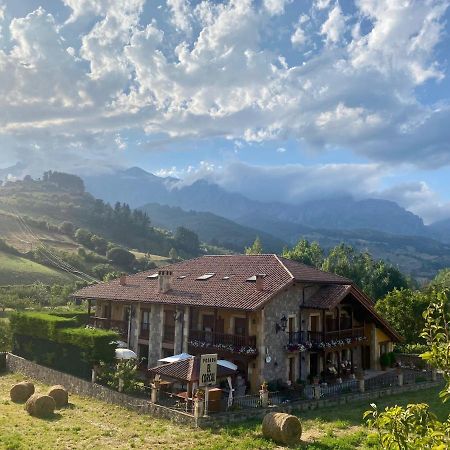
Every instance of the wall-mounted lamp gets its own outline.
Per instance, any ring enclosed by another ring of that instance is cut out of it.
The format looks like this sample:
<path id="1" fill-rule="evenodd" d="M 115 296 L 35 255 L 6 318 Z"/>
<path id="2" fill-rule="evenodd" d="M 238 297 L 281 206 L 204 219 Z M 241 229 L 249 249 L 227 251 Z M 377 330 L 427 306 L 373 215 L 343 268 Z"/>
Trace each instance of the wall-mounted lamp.
<path id="1" fill-rule="evenodd" d="M 287 319 L 285 315 L 283 314 L 280 320 L 280 324 L 276 323 L 275 328 L 277 334 L 280 331 L 285 331 L 287 326 Z"/>

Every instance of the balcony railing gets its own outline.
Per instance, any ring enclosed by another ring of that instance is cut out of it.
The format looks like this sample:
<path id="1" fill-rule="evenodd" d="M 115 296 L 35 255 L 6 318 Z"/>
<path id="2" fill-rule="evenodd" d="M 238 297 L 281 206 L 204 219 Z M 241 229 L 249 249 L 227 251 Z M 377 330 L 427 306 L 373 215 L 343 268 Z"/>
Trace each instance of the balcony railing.
<path id="1" fill-rule="evenodd" d="M 249 336 L 210 332 L 211 331 L 193 330 L 189 330 L 189 343 L 191 347 L 198 348 L 209 348 L 231 353 L 236 353 L 250 355 L 257 355 L 256 342 L 256 336 Z"/>
<path id="2" fill-rule="evenodd" d="M 116 331 L 125 339 L 128 335 L 128 324 L 126 321 L 122 321 L 114 320 L 106 318 L 98 317 L 90 317 L 89 321 L 89 325 L 93 326 L 96 328 Z"/>
<path id="3" fill-rule="evenodd" d="M 300 345 L 309 344 L 316 345 L 320 343 L 329 343 L 333 341 L 349 339 L 353 341 L 355 340 L 364 338 L 364 327 L 354 327 L 356 328 L 342 329 L 344 330 L 325 332 L 307 331 L 289 332 L 289 344 L 302 344 Z"/>

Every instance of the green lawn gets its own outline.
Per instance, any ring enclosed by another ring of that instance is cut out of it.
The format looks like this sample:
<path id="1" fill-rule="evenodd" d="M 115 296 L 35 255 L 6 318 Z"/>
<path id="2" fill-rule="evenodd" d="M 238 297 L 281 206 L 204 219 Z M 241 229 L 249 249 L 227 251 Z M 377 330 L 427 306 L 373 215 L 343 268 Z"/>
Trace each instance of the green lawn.
<path id="1" fill-rule="evenodd" d="M 35 282 L 52 283 L 52 282 L 65 283 L 74 281 L 74 277 L 63 272 L 60 272 L 54 269 L 37 263 L 21 257 L 2 252 L 0 252 L 0 285 L 27 284 L 31 284 Z"/>
<path id="2" fill-rule="evenodd" d="M 9 401 L 9 390 L 12 384 L 25 378 L 17 374 L 0 376 L 0 448 L 11 450 L 16 449 L 106 449 L 208 449 L 278 449 L 283 448 L 263 438 L 259 421 L 250 421 L 216 430 L 196 430 L 166 421 L 136 414 L 119 407 L 106 404 L 100 401 L 72 395 L 70 399 L 71 403 L 69 408 L 58 411 L 54 418 L 46 420 L 29 417 L 22 407 Z M 304 429 L 302 449 L 319 450 L 348 450 L 373 448 L 368 431 L 362 424 L 362 414 L 370 406 L 366 402 L 357 404 L 308 412 L 300 414 Z M 442 418 L 448 413 L 448 406 L 444 407 L 437 398 L 438 389 L 432 389 L 409 394 L 405 397 L 394 396 L 379 402 L 380 406 L 426 401 L 430 403 L 434 412 Z M 37 383 L 37 391 L 45 392 L 46 386 Z"/>

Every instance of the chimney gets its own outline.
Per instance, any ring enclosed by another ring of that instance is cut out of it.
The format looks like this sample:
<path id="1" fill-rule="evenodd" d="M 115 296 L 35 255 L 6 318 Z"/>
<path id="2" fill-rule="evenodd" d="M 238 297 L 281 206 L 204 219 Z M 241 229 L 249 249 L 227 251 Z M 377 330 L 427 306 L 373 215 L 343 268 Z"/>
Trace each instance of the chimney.
<path id="1" fill-rule="evenodd" d="M 171 290 L 172 272 L 171 270 L 159 270 L 158 273 L 158 292 L 161 293 L 166 293 Z"/>
<path id="2" fill-rule="evenodd" d="M 256 274 L 256 290 L 259 291 L 263 291 L 264 289 L 264 274 Z"/>
<path id="3" fill-rule="evenodd" d="M 127 279 L 126 275 L 121 275 L 119 279 L 119 284 L 122 286 L 126 286 L 127 282 L 126 283 Z"/>

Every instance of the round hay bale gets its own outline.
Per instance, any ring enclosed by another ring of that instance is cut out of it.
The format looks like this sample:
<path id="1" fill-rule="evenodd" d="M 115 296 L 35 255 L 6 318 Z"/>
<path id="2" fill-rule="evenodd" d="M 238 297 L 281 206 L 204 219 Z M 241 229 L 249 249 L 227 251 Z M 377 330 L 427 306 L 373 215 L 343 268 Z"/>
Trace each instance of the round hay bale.
<path id="1" fill-rule="evenodd" d="M 54 399 L 57 408 L 60 408 L 68 405 L 68 393 L 66 389 L 62 386 L 60 385 L 55 385 L 50 388 L 48 392 L 48 395 Z"/>
<path id="2" fill-rule="evenodd" d="M 34 384 L 30 382 L 21 382 L 12 386 L 10 390 L 10 397 L 13 402 L 18 403 L 24 403 L 33 395 L 35 391 Z"/>
<path id="3" fill-rule="evenodd" d="M 54 412 L 56 406 L 53 398 L 47 395 L 33 394 L 27 401 L 25 405 L 26 410 L 30 415 L 38 417 L 46 417 L 51 416 Z"/>
<path id="4" fill-rule="evenodd" d="M 264 437 L 271 439 L 279 443 L 289 445 L 294 445 L 300 443 L 302 428 L 299 419 L 295 416 L 283 413 L 269 413 L 264 417 L 262 425 L 262 430 Z"/>

